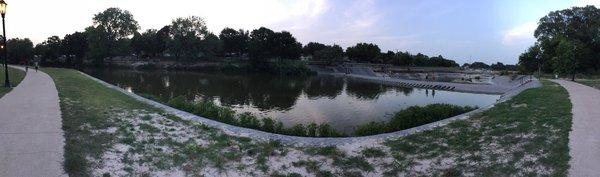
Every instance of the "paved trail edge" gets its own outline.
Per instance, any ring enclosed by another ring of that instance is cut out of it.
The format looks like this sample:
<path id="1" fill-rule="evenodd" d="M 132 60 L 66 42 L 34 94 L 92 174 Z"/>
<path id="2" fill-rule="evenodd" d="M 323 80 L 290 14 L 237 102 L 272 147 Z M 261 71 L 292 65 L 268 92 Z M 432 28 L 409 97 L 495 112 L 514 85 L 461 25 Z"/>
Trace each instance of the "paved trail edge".
<path id="1" fill-rule="evenodd" d="M 571 132 L 569 134 L 569 155 L 571 156 L 570 163 L 569 176 L 574 176 L 578 177 L 583 176 L 600 176 L 600 168 L 597 167 L 600 163 L 600 90 L 577 83 L 563 80 L 552 80 L 565 88 L 569 93 L 569 97 L 573 105 L 572 113 L 573 115 L 573 123 Z"/>
<path id="2" fill-rule="evenodd" d="M 10 92 L 0 99 L 0 176 L 5 177 L 18 177 L 22 176 L 33 177 L 49 177 L 66 176 L 62 168 L 64 148 L 64 138 L 61 126 L 61 116 L 58 93 L 52 78 L 44 72 L 30 69 L 29 70 L 22 82 Z M 24 68 L 14 67 L 20 69 Z"/>

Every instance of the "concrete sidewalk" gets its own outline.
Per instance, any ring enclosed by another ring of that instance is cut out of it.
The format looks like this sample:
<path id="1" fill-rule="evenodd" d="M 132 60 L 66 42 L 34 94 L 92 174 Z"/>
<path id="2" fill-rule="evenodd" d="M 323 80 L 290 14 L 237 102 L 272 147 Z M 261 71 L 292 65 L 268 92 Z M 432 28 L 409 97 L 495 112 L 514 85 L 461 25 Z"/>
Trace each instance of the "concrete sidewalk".
<path id="1" fill-rule="evenodd" d="M 10 92 L 0 99 L 0 177 L 46 177 L 67 176 L 64 172 L 62 168 L 64 145 L 64 139 L 61 127 L 61 115 L 57 90 L 52 79 L 46 74 L 40 71 L 29 69 L 29 71 L 21 83 Z"/>
<path id="2" fill-rule="evenodd" d="M 595 177 L 600 176 L 600 170 L 599 166 L 600 162 L 600 90 L 577 83 L 563 80 L 551 80 L 554 82 L 558 83 L 565 88 L 569 92 L 569 96 L 573 105 L 572 114 L 573 112 L 573 122 L 572 129 L 569 135 L 569 153 L 571 157 L 570 163 L 569 176 L 580 177 Z"/>

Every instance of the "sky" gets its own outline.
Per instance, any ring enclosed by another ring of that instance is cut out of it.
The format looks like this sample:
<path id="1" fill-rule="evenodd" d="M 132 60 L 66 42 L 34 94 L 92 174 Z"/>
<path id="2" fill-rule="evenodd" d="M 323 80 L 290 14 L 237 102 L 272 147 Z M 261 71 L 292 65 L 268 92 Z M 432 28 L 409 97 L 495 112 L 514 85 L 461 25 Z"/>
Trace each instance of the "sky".
<path id="1" fill-rule="evenodd" d="M 345 48 L 360 42 L 376 43 L 383 51 L 407 51 L 414 54 L 421 53 L 431 56 L 441 55 L 461 63 L 479 61 L 489 63 L 502 62 L 506 64 L 514 64 L 518 62 L 518 56 L 535 42 L 533 33 L 540 18 L 552 11 L 578 6 L 593 5 L 600 7 L 600 0 L 433 0 L 251 0 L 86 0 L 5 0 L 8 4 L 6 19 L 7 37 L 29 38 L 35 43 L 43 42 L 47 37 L 54 35 L 62 36 L 77 31 L 81 31 L 92 24 L 92 16 L 110 7 L 117 7 L 131 12 L 143 30 L 160 28 L 171 23 L 172 19 L 179 17 L 198 16 L 204 18 L 210 31 L 217 34 L 225 27 L 250 30 L 264 26 L 277 31 L 289 31 L 303 44 L 313 41 L 328 44 L 338 44 Z"/>

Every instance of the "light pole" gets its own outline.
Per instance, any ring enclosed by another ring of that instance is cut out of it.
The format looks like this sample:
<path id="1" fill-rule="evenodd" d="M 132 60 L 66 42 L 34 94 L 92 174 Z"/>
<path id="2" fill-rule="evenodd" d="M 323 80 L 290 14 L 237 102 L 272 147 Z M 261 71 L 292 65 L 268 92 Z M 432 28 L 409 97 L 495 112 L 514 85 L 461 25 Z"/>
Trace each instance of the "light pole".
<path id="1" fill-rule="evenodd" d="M 7 54 L 7 40 L 5 26 L 5 17 L 7 4 L 6 3 L 4 0 L 0 0 L 0 13 L 2 18 L 3 36 L 3 49 L 4 61 L 5 77 L 5 81 L 4 86 L 8 88 L 11 87 L 9 79 L 8 71 L 7 66 L 8 55 Z"/>

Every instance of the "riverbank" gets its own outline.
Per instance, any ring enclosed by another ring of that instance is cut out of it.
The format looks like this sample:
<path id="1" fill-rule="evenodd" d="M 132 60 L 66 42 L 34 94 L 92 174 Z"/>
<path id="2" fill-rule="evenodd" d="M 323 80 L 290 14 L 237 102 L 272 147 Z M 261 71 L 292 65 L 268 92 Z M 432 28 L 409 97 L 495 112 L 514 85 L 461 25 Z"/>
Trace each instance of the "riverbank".
<path id="1" fill-rule="evenodd" d="M 162 176 L 180 176 L 198 174 L 210 176 L 228 175 L 235 176 L 301 175 L 342 176 L 455 175 L 477 176 L 484 175 L 565 175 L 569 160 L 567 142 L 571 123 L 570 110 L 571 106 L 565 90 L 555 84 L 544 81 L 543 87 L 526 90 L 508 101 L 500 103 L 485 112 L 473 115 L 468 119 L 455 121 L 445 126 L 380 143 L 362 142 L 334 146 L 314 147 L 299 145 L 288 145 L 277 142 L 230 135 L 225 131 L 181 118 L 140 102 L 125 94 L 107 87 L 73 70 L 49 68 L 44 70 L 54 79 L 60 95 L 66 141 L 65 156 L 65 169 L 70 175 L 123 176 L 139 175 Z"/>
<path id="2" fill-rule="evenodd" d="M 14 68 L 12 66 L 8 68 L 10 82 L 11 81 L 11 86 L 16 87 L 24 78 L 26 73 L 22 70 Z M 0 98 L 1 98 L 13 88 L 9 88 L 3 87 L 5 79 L 5 74 L 4 69 L 0 69 L 0 83 L 2 83 L 2 87 L 0 87 Z"/>
<path id="3" fill-rule="evenodd" d="M 159 70 L 182 71 L 213 71 L 237 73 L 264 73 L 278 75 L 287 75 L 304 76 L 317 74 L 309 69 L 304 61 L 292 60 L 280 60 L 261 63 L 252 63 L 248 61 L 238 60 L 219 60 L 209 61 L 187 62 L 183 62 L 171 60 L 162 61 L 158 60 L 157 61 L 149 60 L 135 60 L 131 61 L 108 61 L 104 67 L 111 68 L 133 69 L 146 70 Z"/>

